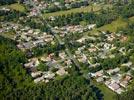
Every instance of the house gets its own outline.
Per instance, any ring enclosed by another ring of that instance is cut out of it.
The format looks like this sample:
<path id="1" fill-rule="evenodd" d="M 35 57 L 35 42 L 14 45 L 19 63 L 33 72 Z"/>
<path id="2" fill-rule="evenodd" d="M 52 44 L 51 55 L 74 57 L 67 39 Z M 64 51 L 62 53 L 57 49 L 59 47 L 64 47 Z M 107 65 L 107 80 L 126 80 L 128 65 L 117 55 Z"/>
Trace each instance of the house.
<path id="1" fill-rule="evenodd" d="M 9 10 L 11 9 L 7 8 L 4 7 L 0 9 L 0 11 L 11 11 Z"/>
<path id="2" fill-rule="evenodd" d="M 96 25 L 97 24 L 90 24 L 92 25 L 88 25 L 88 29 L 90 30 L 94 28 Z"/>
<path id="3" fill-rule="evenodd" d="M 64 59 L 68 56 L 64 53 L 66 52 L 61 52 L 60 54 L 59 52 L 59 57 L 62 59 Z"/>
<path id="4" fill-rule="evenodd" d="M 104 78 L 103 77 L 99 77 L 95 80 L 98 82 L 103 82 L 104 80 Z"/>
<path id="5" fill-rule="evenodd" d="M 43 77 L 39 77 L 39 78 L 34 79 L 34 82 L 37 83 L 43 81 L 45 79 Z"/>
<path id="6" fill-rule="evenodd" d="M 112 83 L 108 85 L 109 88 L 114 91 L 118 90 L 120 87 L 117 83 Z"/>
<path id="7" fill-rule="evenodd" d="M 126 55 L 126 49 L 127 48 L 123 47 L 118 50 L 124 55 Z"/>
<path id="8" fill-rule="evenodd" d="M 77 42 L 81 43 L 85 42 L 86 38 L 82 37 L 81 39 L 77 40 Z"/>
<path id="9" fill-rule="evenodd" d="M 119 84 L 123 87 L 126 88 L 128 85 L 128 81 L 123 81 Z"/>
<path id="10" fill-rule="evenodd" d="M 110 69 L 106 71 L 109 75 L 113 75 L 111 74 L 116 73 L 120 71 L 120 67 L 119 69 L 118 67 L 114 69 Z"/>
<path id="11" fill-rule="evenodd" d="M 64 68 L 61 68 L 55 73 L 61 76 L 68 74 L 67 70 L 66 72 Z"/>
<path id="12" fill-rule="evenodd" d="M 27 68 L 36 67 L 40 64 L 37 58 L 31 58 L 33 59 L 29 59 L 29 62 L 24 64 L 24 67 Z"/>
<path id="13" fill-rule="evenodd" d="M 127 75 L 126 75 L 124 79 L 124 81 L 128 81 L 128 82 L 133 78 L 131 76 Z"/>
<path id="14" fill-rule="evenodd" d="M 125 91 L 121 88 L 120 88 L 116 90 L 116 93 L 120 94 Z"/>
<path id="15" fill-rule="evenodd" d="M 78 61 L 83 63 L 87 62 L 87 57 L 84 55 L 78 57 Z"/>
<path id="16" fill-rule="evenodd" d="M 111 80 L 107 80 L 106 82 L 105 80 L 105 85 L 108 86 L 111 84 Z"/>
<path id="17" fill-rule="evenodd" d="M 132 62 L 127 62 L 129 63 L 125 63 L 120 66 L 123 66 L 130 67 L 132 64 Z"/>
<path id="18" fill-rule="evenodd" d="M 53 79 L 55 75 L 54 73 L 47 71 L 49 72 L 44 72 L 42 77 L 43 77 L 47 79 Z"/>
<path id="19" fill-rule="evenodd" d="M 115 83 L 120 83 L 120 81 L 122 77 L 122 75 L 118 74 L 111 76 L 111 83 L 117 82 Z"/>
<path id="20" fill-rule="evenodd" d="M 35 78 L 42 75 L 42 72 L 40 71 L 36 71 L 38 72 L 32 72 L 31 75 L 34 79 Z"/>
<path id="21" fill-rule="evenodd" d="M 91 73 L 91 77 L 99 77 L 103 75 L 103 73 L 104 75 L 103 70 L 99 70 L 101 71 L 97 71 L 96 73 Z"/>
<path id="22" fill-rule="evenodd" d="M 88 52 L 95 52 L 97 49 L 95 47 L 87 49 L 90 51 Z"/>

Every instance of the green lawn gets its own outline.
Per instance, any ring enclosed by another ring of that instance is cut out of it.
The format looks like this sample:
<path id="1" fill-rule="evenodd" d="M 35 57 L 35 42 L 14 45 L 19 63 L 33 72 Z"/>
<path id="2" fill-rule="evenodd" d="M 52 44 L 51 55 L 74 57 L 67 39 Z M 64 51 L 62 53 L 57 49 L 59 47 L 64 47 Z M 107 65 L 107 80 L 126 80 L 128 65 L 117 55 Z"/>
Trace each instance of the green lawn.
<path id="1" fill-rule="evenodd" d="M 27 10 L 25 9 L 24 5 L 16 3 L 14 4 L 12 4 L 8 6 L 8 7 L 17 11 L 24 12 Z"/>
<path id="2" fill-rule="evenodd" d="M 7 5 L 0 6 L 0 8 L 5 7 L 18 11 L 23 12 L 27 11 L 26 10 L 26 9 L 23 4 L 13 3 L 15 4 Z"/>
<path id="3" fill-rule="evenodd" d="M 8 38 L 13 39 L 13 38 L 15 34 L 14 32 L 6 32 L 4 33 L 0 33 L 0 35 L 6 38 Z"/>
<path id="4" fill-rule="evenodd" d="M 25 12 L 26 10 L 24 6 L 20 4 L 16 3 L 17 4 L 12 4 L 9 6 L 10 8 L 18 11 Z"/>
<path id="5" fill-rule="evenodd" d="M 118 28 L 127 26 L 127 21 L 124 19 L 120 18 L 118 19 L 115 21 L 114 21 L 110 24 L 108 24 L 98 28 L 96 28 L 91 31 L 84 33 L 86 35 L 89 33 L 93 34 L 97 33 L 97 30 L 102 31 L 107 31 L 108 30 L 112 32 L 116 32 Z M 130 21 L 134 21 L 134 17 L 130 17 L 129 20 Z"/>
<path id="6" fill-rule="evenodd" d="M 98 28 L 99 30 L 104 31 L 108 30 L 112 32 L 118 31 L 116 30 L 120 27 L 125 27 L 127 25 L 127 21 L 121 18 L 117 19 L 119 20 L 114 21 L 110 24 L 102 26 L 103 27 Z M 134 17 L 132 17 L 128 19 L 131 21 L 134 20 Z"/>
<path id="7" fill-rule="evenodd" d="M 117 100 L 115 98 L 116 94 L 117 93 L 115 93 L 104 85 L 105 84 L 99 83 L 97 83 L 97 82 L 93 80 L 92 83 L 94 85 L 99 88 L 102 92 L 104 96 L 104 100 Z"/>
<path id="8" fill-rule="evenodd" d="M 90 12 L 93 6 L 93 11 L 95 11 L 95 12 L 100 10 L 102 6 L 103 8 L 112 7 L 111 5 L 107 5 L 95 4 L 97 5 L 92 5 L 91 7 L 91 5 L 81 8 L 74 8 L 69 10 L 63 11 L 59 11 L 51 13 L 45 13 L 44 16 L 47 17 L 53 16 L 66 15 L 72 13 L 85 12 Z"/>

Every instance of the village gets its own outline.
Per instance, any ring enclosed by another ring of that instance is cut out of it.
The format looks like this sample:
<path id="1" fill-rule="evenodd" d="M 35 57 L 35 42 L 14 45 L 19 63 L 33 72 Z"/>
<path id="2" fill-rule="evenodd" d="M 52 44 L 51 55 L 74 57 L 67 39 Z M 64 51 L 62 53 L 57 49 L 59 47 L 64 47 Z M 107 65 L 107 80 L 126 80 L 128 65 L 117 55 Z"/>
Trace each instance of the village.
<path id="1" fill-rule="evenodd" d="M 43 1 L 39 2 L 38 0 L 33 0 L 34 2 L 42 12 L 47 13 L 54 12 L 62 10 L 68 10 L 74 8 L 78 8 L 82 7 L 87 6 L 89 5 L 88 0 L 83 0 L 79 1 L 75 0 L 66 0 L 62 3 L 57 1 Z M 36 15 L 36 12 L 35 14 L 36 10 L 37 9 L 31 9 L 30 8 L 31 14 Z M 24 3 L 29 5 L 29 1 L 25 1 Z M 32 13 L 33 12 L 35 13 Z"/>
<path id="2" fill-rule="evenodd" d="M 108 88 L 117 93 L 120 94 L 125 91 L 126 91 L 130 84 L 131 86 L 131 82 L 133 79 L 133 75 L 131 74 L 131 70 L 134 70 L 133 62 L 129 59 L 125 59 L 124 61 L 120 61 L 117 66 L 115 62 L 115 64 L 110 64 L 110 61 L 116 59 L 116 55 L 118 54 L 122 57 L 124 57 L 131 54 L 131 47 L 130 49 L 126 47 L 124 46 L 126 45 L 118 45 L 128 40 L 128 37 L 119 33 L 111 32 L 107 32 L 101 31 L 98 35 L 94 36 L 95 35 L 87 36 L 87 35 L 76 39 L 74 42 L 76 42 L 81 45 L 81 46 L 77 48 L 73 54 L 73 57 L 80 63 L 86 64 L 86 67 L 90 70 L 87 74 L 89 79 L 95 80 L 96 82 L 105 84 Z M 29 58 L 28 59 L 27 63 L 24 64 L 24 68 L 29 72 L 33 79 L 35 83 L 38 83 L 43 82 L 47 83 L 52 80 L 59 76 L 69 75 L 68 69 L 72 67 L 73 66 L 73 62 L 65 51 L 66 50 L 60 50 L 57 55 L 56 52 L 50 53 L 51 54 L 46 53 L 40 56 L 37 56 Z M 17 47 L 24 52 L 29 51 L 31 55 L 32 54 L 34 53 L 30 49 L 36 48 L 43 47 L 49 44 L 54 45 L 58 42 L 55 37 L 55 36 L 49 33 L 45 32 L 43 32 L 39 29 L 33 29 L 28 26 L 23 26 L 19 24 L 7 22 L 2 22 L 0 23 L 1 25 L 0 32 L 7 32 L 11 30 L 15 32 L 15 35 L 13 39 L 17 42 Z M 96 28 L 96 24 L 90 24 L 85 26 L 79 25 L 69 25 L 61 27 L 53 27 L 53 31 L 63 39 L 66 38 L 66 34 L 74 33 L 77 34 L 81 34 Z M 37 11 L 33 9 L 29 14 L 30 15 L 26 17 L 38 15 Z M 124 66 L 129 69 L 125 72 L 121 70 L 123 66 Z M 41 7 L 43 4 L 43 7 L 48 6 L 41 3 L 38 7 L 43 9 L 45 9 Z M 108 63 L 104 61 L 107 59 L 110 59 Z M 4 8 L 1 10 L 5 10 L 7 11 L 8 10 Z M 60 5 L 57 3 L 55 3 L 55 5 Z M 105 66 L 107 68 L 102 68 Z"/>

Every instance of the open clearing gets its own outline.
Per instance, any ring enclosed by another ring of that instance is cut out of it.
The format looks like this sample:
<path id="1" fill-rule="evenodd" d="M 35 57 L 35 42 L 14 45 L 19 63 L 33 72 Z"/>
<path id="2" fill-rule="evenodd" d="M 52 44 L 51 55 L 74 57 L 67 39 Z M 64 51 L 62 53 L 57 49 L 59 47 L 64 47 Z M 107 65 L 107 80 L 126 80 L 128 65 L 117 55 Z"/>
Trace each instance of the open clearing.
<path id="1" fill-rule="evenodd" d="M 25 12 L 26 10 L 24 6 L 20 4 L 16 3 L 14 4 L 9 5 L 9 8 L 16 10 L 16 11 Z"/>
<path id="2" fill-rule="evenodd" d="M 24 5 L 16 3 L 10 5 L 6 5 L 0 6 L 0 8 L 4 7 L 12 9 L 17 11 L 24 12 L 26 11 L 26 7 L 25 9 Z"/>

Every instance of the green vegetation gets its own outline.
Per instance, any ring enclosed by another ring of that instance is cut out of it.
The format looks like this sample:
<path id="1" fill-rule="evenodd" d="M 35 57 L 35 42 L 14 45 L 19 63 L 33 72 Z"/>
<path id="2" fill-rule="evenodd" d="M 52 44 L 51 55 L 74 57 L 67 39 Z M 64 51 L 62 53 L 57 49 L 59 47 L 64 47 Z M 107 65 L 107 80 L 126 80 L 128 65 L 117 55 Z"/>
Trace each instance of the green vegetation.
<path id="1" fill-rule="evenodd" d="M 128 22 L 130 22 L 134 20 L 134 17 L 131 17 L 127 20 L 126 20 L 122 18 L 120 18 L 116 20 L 111 23 L 98 28 L 96 28 L 89 32 L 84 33 L 84 34 L 88 34 L 89 33 L 93 34 L 98 32 L 98 30 L 101 31 L 107 31 L 107 30 L 111 32 L 115 32 L 120 28 L 125 28 L 128 24 Z"/>
<path id="2" fill-rule="evenodd" d="M 121 18 L 117 19 L 117 20 L 112 22 L 111 24 L 105 25 L 97 29 L 98 30 L 104 31 L 108 30 L 112 32 L 116 32 L 118 28 L 122 27 L 126 27 L 127 25 L 127 21 L 124 19 Z M 134 20 L 134 17 L 130 17 L 129 20 L 130 21 Z"/>
<path id="3" fill-rule="evenodd" d="M 20 98 L 18 99 L 29 100 L 34 100 L 32 99 L 38 100 L 36 99 L 45 100 L 43 99 L 47 100 L 52 99 L 52 100 L 57 99 L 68 99 L 79 100 L 84 99 L 89 100 L 87 99 L 94 100 L 98 100 L 103 99 L 103 95 L 102 95 L 100 90 L 97 88 L 93 86 L 90 86 L 90 81 L 85 79 L 79 74 L 78 74 L 77 70 L 75 70 L 71 69 L 70 71 L 71 77 L 69 76 L 62 78 L 59 80 L 52 81 L 47 84 L 42 83 L 37 85 L 33 83 L 31 79 L 24 69 L 22 63 L 25 63 L 26 61 L 26 56 L 21 51 L 17 49 L 15 45 L 16 43 L 13 41 L 9 39 L 4 38 L 0 36 L 0 80 L 0 98 L 4 99 L 5 100 L 13 99 L 14 100 Z"/>
<path id="4" fill-rule="evenodd" d="M 6 33 L 1 33 L 0 35 L 2 35 L 4 37 L 8 38 L 13 39 L 13 38 L 15 34 L 14 32 L 4 32 Z"/>
<path id="5" fill-rule="evenodd" d="M 49 70 L 48 66 L 47 66 L 42 62 L 38 65 L 37 69 L 41 71 L 48 71 Z"/>
<path id="6" fill-rule="evenodd" d="M 44 15 L 46 18 L 52 16 L 56 16 L 67 15 L 73 13 L 79 13 L 84 12 L 88 12 L 95 11 L 93 12 L 99 11 L 103 6 L 103 8 L 112 7 L 111 5 L 104 5 L 99 4 L 95 5 L 90 5 L 86 7 L 80 8 L 76 8 L 65 11 L 59 11 L 51 13 L 45 13 Z"/>
<path id="7" fill-rule="evenodd" d="M 19 0 L 0 0 L 0 5 L 3 5 L 15 3 Z"/>
<path id="8" fill-rule="evenodd" d="M 0 8 L 4 7 L 7 8 L 11 8 L 9 9 L 15 10 L 21 12 L 26 12 L 26 9 L 24 5 L 22 4 L 16 3 L 15 3 L 8 5 L 4 5 L 0 6 Z"/>
<path id="9" fill-rule="evenodd" d="M 6 6 L 12 9 L 17 11 L 24 12 L 26 11 L 26 7 L 25 9 L 24 5 L 16 3 L 14 4 L 10 4 L 12 5 Z"/>
<path id="10" fill-rule="evenodd" d="M 19 18 L 19 17 L 27 15 L 23 12 L 15 11 L 16 10 L 11 10 L 9 11 L 0 11 L 0 21 L 3 21 L 1 22 L 6 21 L 10 21 L 17 22 Z"/>
<path id="11" fill-rule="evenodd" d="M 104 100 L 115 100 L 116 94 L 117 93 L 115 93 L 106 87 L 104 84 L 98 83 L 96 81 L 92 81 L 92 85 L 93 84 L 101 90 L 104 95 Z"/>
<path id="12" fill-rule="evenodd" d="M 16 89 L 17 88 L 19 88 L 27 86 L 31 84 L 32 84 L 32 81 L 27 73 L 26 75 L 26 71 L 23 69 L 22 64 L 23 63 L 26 61 L 26 56 L 19 50 L 15 47 L 15 42 L 9 39 L 4 38 L 0 36 L 0 49 L 1 47 L 0 52 L 0 87 L 1 85 L 0 92 L 0 96 L 1 98 L 5 97 L 5 99 L 8 95 L 10 93 Z"/>
<path id="13" fill-rule="evenodd" d="M 127 35 L 131 37 L 129 40 L 128 45 L 131 41 L 132 44 L 134 43 L 133 39 L 134 37 L 134 29 L 133 31 L 134 27 L 134 19 L 132 22 L 131 20 L 126 28 L 122 28 L 119 30 L 117 31 L 122 31 L 122 35 L 123 34 Z M 117 96 L 117 100 L 133 100 L 134 98 L 134 83 L 133 81 L 130 88 L 128 88 L 128 91 L 123 93 L 124 94 L 118 95 Z M 132 56 L 131 55 L 131 60 L 134 61 L 134 53 L 132 50 L 131 54 Z M 131 69 L 131 73 L 134 78 L 134 71 L 132 70 Z M 133 45 L 131 47 L 132 48 L 134 48 Z M 126 67 L 125 70 L 126 72 Z"/>
<path id="14" fill-rule="evenodd" d="M 82 76 L 80 72 L 87 73 L 89 71 L 86 64 L 84 65 L 81 64 L 82 68 L 80 69 L 76 68 L 76 66 L 72 66 L 72 68 L 68 69 L 69 76 L 59 77 L 58 76 L 56 80 L 52 80 L 48 83 L 39 83 L 38 85 L 34 84 L 32 80 L 27 73 L 23 68 L 23 63 L 27 62 L 27 58 L 25 54 L 19 50 L 16 46 L 16 42 L 13 41 L 0 36 L 0 98 L 3 98 L 4 100 L 21 99 L 26 100 L 24 99 L 34 100 L 32 99 L 39 100 L 58 100 L 62 99 L 71 100 L 113 100 L 115 99 L 116 94 L 101 84 L 87 80 Z M 133 39 L 134 33 L 133 28 L 134 30 L 134 23 L 130 22 L 134 20 L 133 14 L 134 16 L 133 9 L 134 8 L 133 3 L 129 5 L 125 5 L 120 8 L 108 9 L 107 10 L 101 9 L 102 6 L 95 5 L 97 6 L 93 8 L 90 6 L 82 8 L 78 8 L 62 12 L 62 11 L 49 14 L 46 14 L 45 17 L 52 16 L 57 16 L 54 21 L 49 20 L 51 19 L 46 19 L 48 23 L 53 26 L 57 26 L 61 27 L 65 25 L 76 25 L 83 24 L 81 25 L 90 24 L 96 24 L 98 27 L 90 32 L 97 32 L 97 30 L 104 31 L 108 30 L 112 32 L 118 31 L 122 31 L 122 35 L 127 35 L 131 37 L 129 42 L 134 43 Z M 51 32 L 44 22 L 41 18 L 35 16 L 33 17 L 27 18 L 23 12 L 25 12 L 25 8 L 19 4 L 13 4 L 8 6 L 15 10 L 8 12 L 0 12 L 0 20 L 4 22 L 5 21 L 18 22 L 20 16 L 23 16 L 23 20 L 19 21 L 22 25 L 26 26 L 30 26 L 31 28 L 35 28 L 39 29 L 43 31 Z M 118 40 L 113 42 L 116 47 L 125 46 L 127 52 L 129 49 L 133 49 L 123 57 L 120 53 L 115 51 L 116 53 L 116 58 L 110 58 L 105 60 L 100 58 L 100 66 L 96 69 L 90 69 L 91 72 L 95 72 L 101 69 L 108 69 L 118 67 L 121 63 L 125 63 L 130 60 L 134 61 L 134 55 L 133 46 L 129 45 L 129 43 L 121 43 L 120 44 Z M 63 47 L 57 43 L 53 45 L 48 43 L 47 45 L 41 46 L 37 48 L 33 48 L 31 51 L 34 53 L 33 56 L 39 56 L 45 53 L 50 54 L 48 53 L 53 53 L 58 52 L 65 49 L 65 47 Z M 69 33 L 71 34 L 65 36 L 65 41 L 66 45 L 69 49 L 72 48 L 70 51 L 74 51 L 82 45 L 75 43 L 71 42 L 83 36 Z M 133 88 L 127 92 L 117 96 L 117 100 L 134 100 L 134 95 Z M 37 69 L 44 71 L 48 71 L 48 67 L 41 63 Z M 126 72 L 130 69 L 122 68 L 122 71 Z M 12 33 L 8 32 L 3 35 L 12 35 Z M 117 13 L 119 9 L 122 10 L 121 13 Z M 99 13 L 91 12 L 92 11 L 100 11 Z M 57 71 L 57 69 L 52 69 L 53 72 Z M 129 18 L 129 20 L 125 19 Z M 130 5 L 130 10 L 129 8 Z M 131 54 L 131 59 L 130 57 Z M 99 61 L 94 61 L 97 62 Z"/>

